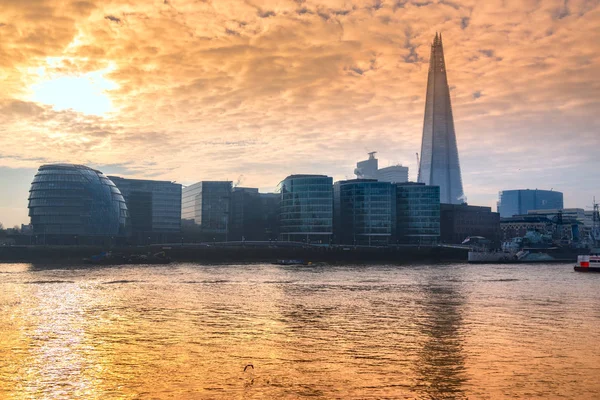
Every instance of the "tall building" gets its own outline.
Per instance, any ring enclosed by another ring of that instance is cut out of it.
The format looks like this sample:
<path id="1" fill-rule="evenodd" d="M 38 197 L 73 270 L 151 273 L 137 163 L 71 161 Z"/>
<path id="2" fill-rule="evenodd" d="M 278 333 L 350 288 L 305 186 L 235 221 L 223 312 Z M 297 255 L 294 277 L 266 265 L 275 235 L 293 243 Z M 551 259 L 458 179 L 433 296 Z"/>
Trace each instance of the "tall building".
<path id="1" fill-rule="evenodd" d="M 456 138 L 453 119 L 449 87 L 447 78 L 442 41 L 442 37 L 436 33 L 435 39 L 432 43 L 427 87 L 421 152 L 418 178 L 418 182 L 440 187 L 440 199 L 442 203 L 453 204 L 460 204 L 466 201 L 463 190 Z"/>
<path id="2" fill-rule="evenodd" d="M 183 188 L 182 193 L 182 227 L 188 231 L 195 231 L 201 233 L 200 237 L 204 240 L 227 240 L 232 183 L 231 181 L 203 181 Z"/>
<path id="3" fill-rule="evenodd" d="M 369 158 L 366 160 L 360 161 L 358 162 L 354 172 L 358 179 L 377 179 L 378 161 L 375 155 L 378 152 L 368 152 Z"/>
<path id="4" fill-rule="evenodd" d="M 395 224 L 395 187 L 391 183 L 365 179 L 357 179 L 353 180 L 339 181 L 334 184 L 334 242 L 341 244 L 377 246 L 385 246 L 390 244 Z"/>
<path id="5" fill-rule="evenodd" d="M 422 183 L 405 183 L 396 185 L 396 239 L 398 243 L 405 244 L 435 244 L 439 242 L 440 236 L 440 189 L 436 186 L 429 186 Z"/>
<path id="6" fill-rule="evenodd" d="M 354 171 L 354 172 L 358 179 L 375 179 L 379 181 L 393 183 L 401 183 L 408 182 L 408 168 L 401 165 L 396 165 L 378 169 L 378 160 L 375 156 L 376 152 L 370 152 L 368 160 L 359 161 Z"/>
<path id="7" fill-rule="evenodd" d="M 442 243 L 453 244 L 461 244 L 467 237 L 474 236 L 479 236 L 484 237 L 499 246 L 501 241 L 500 220 L 499 214 L 491 211 L 491 207 L 474 206 L 463 204 L 441 204 L 440 226 Z"/>
<path id="8" fill-rule="evenodd" d="M 181 211 L 182 185 L 167 181 L 146 180 L 138 179 L 128 179 L 115 176 L 109 176 L 119 189 L 124 197 L 128 207 L 130 218 L 129 230 L 136 243 L 159 242 L 166 242 L 178 239 L 175 234 L 181 232 Z"/>
<path id="9" fill-rule="evenodd" d="M 46 244 L 109 244 L 116 236 L 125 236 L 128 214 L 126 203 L 121 193 L 114 183 L 101 172 L 82 165 L 64 164 L 54 164 L 40 166 L 31 185 L 28 208 L 35 242 Z"/>
<path id="10" fill-rule="evenodd" d="M 324 175 L 290 175 L 279 184 L 278 191 L 281 197 L 280 208 L 280 240 L 293 241 L 321 244 L 330 244 L 333 232 L 333 185 L 332 178 Z"/>
<path id="11" fill-rule="evenodd" d="M 279 218 L 279 194 L 275 193 L 259 193 L 257 188 L 234 187 L 231 197 L 229 231 L 229 240 L 238 241 L 244 240 L 249 241 L 261 241 L 274 240 L 278 238 L 278 231 L 277 227 Z"/>
<path id="12" fill-rule="evenodd" d="M 499 193 L 498 212 L 500 213 L 500 217 L 505 218 L 526 214 L 530 211 L 534 210 L 555 209 L 563 209 L 563 193 L 555 191 L 541 190 L 536 189 L 534 190 L 524 189 L 526 190 L 507 190 Z"/>

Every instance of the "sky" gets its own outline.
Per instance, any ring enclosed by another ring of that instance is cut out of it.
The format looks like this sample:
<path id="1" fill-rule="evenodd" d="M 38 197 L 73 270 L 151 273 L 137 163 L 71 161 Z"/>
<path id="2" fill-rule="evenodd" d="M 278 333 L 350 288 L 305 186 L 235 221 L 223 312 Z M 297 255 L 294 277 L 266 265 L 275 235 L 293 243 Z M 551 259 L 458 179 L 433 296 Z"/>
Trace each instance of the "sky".
<path id="1" fill-rule="evenodd" d="M 465 193 L 470 204 L 494 207 L 500 190 L 524 188 L 554 189 L 565 192 L 565 206 L 587 208 L 600 191 L 600 0 L 371 0 L 367 1 L 307 0 L 234 1 L 230 0 L 92 0 L 88 1 L 0 0 L 0 220 L 6 227 L 27 222 L 27 190 L 39 164 L 61 162 L 85 164 L 124 177 L 173 180 L 187 185 L 201 180 L 229 180 L 268 192 L 291 173 L 319 173 L 334 176 L 334 180 L 352 178 L 355 163 L 376 150 L 382 167 L 399 163 L 410 167 L 410 178 L 417 180 L 416 152 L 420 151 L 430 43 L 437 32 L 442 32 Z"/>

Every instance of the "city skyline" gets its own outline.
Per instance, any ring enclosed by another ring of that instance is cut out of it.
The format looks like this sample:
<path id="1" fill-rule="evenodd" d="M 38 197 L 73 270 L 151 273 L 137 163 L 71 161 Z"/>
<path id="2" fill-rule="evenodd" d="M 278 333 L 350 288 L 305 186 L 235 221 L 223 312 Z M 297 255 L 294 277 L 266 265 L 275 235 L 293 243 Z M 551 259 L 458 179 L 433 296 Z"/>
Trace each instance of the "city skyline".
<path id="1" fill-rule="evenodd" d="M 378 150 L 382 166 L 400 162 L 409 167 L 413 181 L 418 169 L 413 155 L 420 147 L 431 37 L 438 31 L 443 32 L 455 123 L 460 149 L 463 182 L 470 204 L 494 207 L 500 190 L 530 188 L 561 190 L 565 195 L 565 207 L 588 207 L 597 191 L 600 169 L 595 149 L 599 143 L 600 84 L 595 76 L 600 65 L 597 40 L 600 33 L 600 5 L 589 2 L 487 2 L 483 4 L 467 1 L 331 2 L 321 6 L 311 2 L 199 3 L 172 0 L 134 6 L 118 2 L 76 2 L 58 7 L 57 2 L 39 1 L 30 4 L 5 4 L 0 12 L 0 71 L 5 77 L 0 103 L 0 182 L 6 195 L 0 197 L 0 220 L 6 227 L 27 222 L 27 192 L 38 165 L 57 162 L 83 163 L 109 174 L 133 178 L 176 180 L 187 185 L 202 180 L 236 179 L 243 174 L 242 185 L 272 190 L 282 178 L 294 173 L 323 173 L 339 180 L 351 177 L 355 163 L 368 151 Z"/>

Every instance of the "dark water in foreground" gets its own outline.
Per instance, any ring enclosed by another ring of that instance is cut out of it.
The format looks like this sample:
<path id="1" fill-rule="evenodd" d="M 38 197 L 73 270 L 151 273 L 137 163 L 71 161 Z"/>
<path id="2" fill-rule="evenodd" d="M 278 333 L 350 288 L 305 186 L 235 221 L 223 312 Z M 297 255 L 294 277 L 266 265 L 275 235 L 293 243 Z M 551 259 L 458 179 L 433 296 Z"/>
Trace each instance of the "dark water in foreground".
<path id="1" fill-rule="evenodd" d="M 472 398 L 558 398 L 573 399 L 600 398 L 600 275 L 575 273 L 570 265 L 489 266 L 485 265 L 412 266 L 282 267 L 267 265 L 202 266 L 189 264 L 92 268 L 43 269 L 24 264 L 0 264 L 0 399 L 210 398 L 223 399 L 250 398 Z M 256 368 L 242 371 L 249 362 Z"/>

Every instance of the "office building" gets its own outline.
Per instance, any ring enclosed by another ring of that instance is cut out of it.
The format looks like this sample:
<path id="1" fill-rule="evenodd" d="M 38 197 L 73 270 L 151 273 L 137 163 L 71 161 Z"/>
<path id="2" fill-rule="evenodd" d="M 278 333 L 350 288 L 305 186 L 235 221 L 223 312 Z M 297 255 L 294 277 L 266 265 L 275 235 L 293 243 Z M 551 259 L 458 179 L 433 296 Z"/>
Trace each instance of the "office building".
<path id="1" fill-rule="evenodd" d="M 425 111 L 420 158 L 418 181 L 427 185 L 439 186 L 441 203 L 452 204 L 461 204 L 465 202 L 459 160 L 456 136 L 454 126 L 449 87 L 446 73 L 442 37 L 436 33 L 431 49 L 425 107 Z"/>
<path id="2" fill-rule="evenodd" d="M 64 164 L 53 164 L 40 166 L 31 185 L 28 207 L 35 242 L 42 244 L 111 244 L 116 237 L 125 235 L 128 215 L 126 203 L 121 193 L 114 183 L 101 172 L 82 165 Z"/>
<path id="3" fill-rule="evenodd" d="M 391 242 L 395 218 L 395 187 L 391 183 L 365 179 L 357 179 L 336 182 L 333 189 L 334 197 L 334 242 L 340 244 L 376 246 L 387 246 Z"/>
<path id="4" fill-rule="evenodd" d="M 369 158 L 366 160 L 360 161 L 358 162 L 354 172 L 358 179 L 377 179 L 378 161 L 375 155 L 378 152 L 368 152 Z"/>
<path id="5" fill-rule="evenodd" d="M 500 216 L 497 212 L 492 212 L 491 207 L 474 206 L 463 204 L 441 204 L 440 209 L 441 239 L 442 243 L 453 244 L 460 244 L 468 237 L 480 236 L 490 240 L 491 243 L 499 246 L 501 241 L 500 220 Z"/>
<path id="6" fill-rule="evenodd" d="M 396 184 L 396 242 L 402 244 L 412 244 L 429 245 L 438 243 L 440 236 L 440 196 L 439 187 L 435 186 L 429 186 L 422 183 L 404 183 L 402 184 Z"/>
<path id="7" fill-rule="evenodd" d="M 109 176 L 119 189 L 126 201 L 130 216 L 129 231 L 134 242 L 138 244 L 167 242 L 180 240 L 181 222 L 182 185 L 167 181 L 146 180 L 138 179 L 128 179 L 115 176 Z"/>
<path id="8" fill-rule="evenodd" d="M 408 182 L 408 168 L 401 165 L 395 165 L 379 169 L 378 166 L 378 160 L 375 156 L 376 152 L 370 152 L 368 160 L 360 161 L 358 162 L 354 172 L 358 179 L 375 179 L 382 182 L 399 183 Z"/>
<path id="9" fill-rule="evenodd" d="M 290 175 L 279 184 L 278 189 L 280 196 L 280 240 L 294 241 L 318 244 L 330 244 L 333 232 L 333 187 L 332 178 L 322 175 Z"/>
<path id="10" fill-rule="evenodd" d="M 231 199 L 229 230 L 229 241 L 261 241 L 276 240 L 278 236 L 279 208 L 279 194 L 275 193 L 259 193 L 258 188 L 251 188 L 235 187 L 232 192 Z"/>
<path id="11" fill-rule="evenodd" d="M 203 181 L 183 188 L 182 193 L 182 229 L 191 232 L 199 233 L 199 239 L 207 241 L 219 241 L 228 240 L 228 228 L 230 204 L 232 189 L 232 181 Z"/>
<path id="12" fill-rule="evenodd" d="M 382 182 L 397 183 L 403 183 L 408 182 L 408 167 L 400 165 L 391 166 L 379 169 L 377 173 L 377 180 Z"/>
<path id="13" fill-rule="evenodd" d="M 537 190 L 523 189 L 525 190 L 507 190 L 499 193 L 498 211 L 501 217 L 505 218 L 514 216 L 527 214 L 529 211 L 547 209 L 563 209 L 563 193 L 550 190 Z"/>

